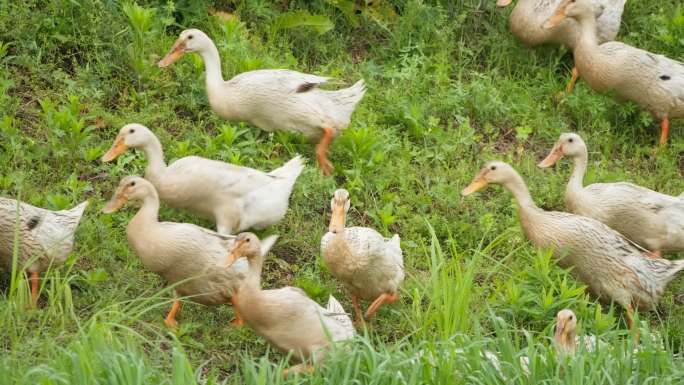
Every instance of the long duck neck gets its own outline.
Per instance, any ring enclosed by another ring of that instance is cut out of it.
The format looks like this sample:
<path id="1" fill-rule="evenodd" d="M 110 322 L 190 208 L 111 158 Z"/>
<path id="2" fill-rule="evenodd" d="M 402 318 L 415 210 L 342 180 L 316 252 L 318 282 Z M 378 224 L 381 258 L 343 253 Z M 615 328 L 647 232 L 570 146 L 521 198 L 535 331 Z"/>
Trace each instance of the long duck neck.
<path id="1" fill-rule="evenodd" d="M 509 190 L 516 200 L 518 204 L 521 213 L 531 211 L 538 211 L 539 209 L 534 202 L 532 198 L 528 188 L 523 179 L 516 173 L 511 180 L 503 183 L 504 187 Z"/>
<path id="2" fill-rule="evenodd" d="M 130 220 L 128 227 L 129 231 L 134 231 L 140 228 L 142 232 L 148 232 L 148 226 L 158 222 L 158 215 L 160 204 L 160 202 L 156 191 L 150 191 L 150 193 L 143 199 L 142 204 L 135 216 Z"/>
<path id="3" fill-rule="evenodd" d="M 582 15 L 577 18 L 577 21 L 579 25 L 579 37 L 577 41 L 575 46 L 575 50 L 590 50 L 595 48 L 599 45 L 598 39 L 597 24 L 596 17 L 592 14 L 587 15 Z"/>
<path id="4" fill-rule="evenodd" d="M 167 166 L 164 160 L 164 155 L 161 143 L 157 137 L 153 136 L 151 139 L 142 149 L 145 153 L 148 163 L 145 172 L 146 177 L 149 179 L 155 179 L 161 176 Z"/>
<path id="5" fill-rule="evenodd" d="M 211 41 L 207 48 L 199 52 L 198 52 L 204 61 L 206 74 L 206 86 L 208 90 L 215 88 L 221 85 L 224 81 L 221 70 L 221 64 L 218 50 L 213 41 Z"/>
<path id="6" fill-rule="evenodd" d="M 583 180 L 586 172 L 588 160 L 588 156 L 586 151 L 578 155 L 573 158 L 573 170 L 570 178 L 566 188 L 566 195 L 574 195 L 579 193 L 583 188 Z"/>

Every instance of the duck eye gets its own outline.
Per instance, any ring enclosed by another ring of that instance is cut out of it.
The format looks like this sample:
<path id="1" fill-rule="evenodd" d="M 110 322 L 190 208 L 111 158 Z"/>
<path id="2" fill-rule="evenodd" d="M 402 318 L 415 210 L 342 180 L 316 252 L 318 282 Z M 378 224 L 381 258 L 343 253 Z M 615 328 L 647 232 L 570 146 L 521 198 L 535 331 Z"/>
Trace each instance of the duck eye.
<path id="1" fill-rule="evenodd" d="M 130 134 L 134 134 L 135 133 L 135 129 L 130 129 L 129 132 Z"/>
<path id="2" fill-rule="evenodd" d="M 496 170 L 496 166 L 492 166 L 489 168 L 493 171 Z"/>
<path id="3" fill-rule="evenodd" d="M 133 180 L 130 184 L 130 186 L 135 186 L 136 184 L 135 180 L 134 182 Z"/>
<path id="4" fill-rule="evenodd" d="M 574 315 L 570 315 L 569 318 L 570 321 L 572 321 L 574 317 L 572 316 Z"/>
<path id="5" fill-rule="evenodd" d="M 188 38 L 189 40 L 193 39 L 193 35 L 189 35 Z"/>
<path id="6" fill-rule="evenodd" d="M 249 243 L 250 241 L 249 237 L 248 239 L 247 237 L 246 242 Z"/>
<path id="7" fill-rule="evenodd" d="M 573 138 L 569 138 L 568 141 L 568 142 L 572 143 L 574 141 Z"/>

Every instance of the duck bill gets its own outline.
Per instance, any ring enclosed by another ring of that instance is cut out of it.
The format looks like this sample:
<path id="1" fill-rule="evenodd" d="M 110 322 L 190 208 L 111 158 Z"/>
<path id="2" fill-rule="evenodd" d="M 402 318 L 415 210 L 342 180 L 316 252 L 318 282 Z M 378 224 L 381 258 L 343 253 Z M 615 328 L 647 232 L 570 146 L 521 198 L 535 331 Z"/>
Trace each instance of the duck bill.
<path id="1" fill-rule="evenodd" d="M 116 194 L 105 206 L 102 210 L 102 213 L 106 214 L 110 214 L 115 212 L 119 210 L 128 200 L 127 196 L 123 194 Z"/>
<path id="2" fill-rule="evenodd" d="M 467 196 L 480 190 L 487 186 L 489 182 L 485 179 L 486 171 L 476 176 L 472 182 L 464 189 L 462 190 L 461 195 L 463 196 Z"/>
<path id="3" fill-rule="evenodd" d="M 332 210 L 331 218 L 329 226 L 329 231 L 335 234 L 340 233 L 344 229 L 345 223 L 345 206 L 344 202 L 340 204 L 336 203 Z"/>
<path id="4" fill-rule="evenodd" d="M 185 41 L 176 41 L 167 55 L 157 63 L 160 68 L 164 68 L 169 66 L 182 57 L 186 51 L 186 46 Z"/>
<path id="5" fill-rule="evenodd" d="M 546 158 L 539 163 L 538 162 L 538 167 L 543 168 L 548 168 L 556 164 L 564 155 L 561 145 L 556 144 Z"/>
<path id="6" fill-rule="evenodd" d="M 242 249 L 244 246 L 245 241 L 237 241 L 227 256 L 225 262 L 226 266 L 231 266 L 238 258 L 242 256 Z"/>
<path id="7" fill-rule="evenodd" d="M 109 150 L 102 156 L 101 161 L 104 162 L 108 162 L 112 161 L 122 154 L 128 150 L 128 146 L 124 142 L 123 138 L 119 137 L 115 141 Z"/>
<path id="8" fill-rule="evenodd" d="M 497 2 L 497 6 L 500 7 L 505 7 L 509 5 L 512 1 L 513 0 L 498 0 Z"/>
<path id="9" fill-rule="evenodd" d="M 543 28 L 546 29 L 551 29 L 557 26 L 563 22 L 566 18 L 565 11 L 567 4 L 568 3 L 561 5 L 553 15 L 543 24 Z"/>

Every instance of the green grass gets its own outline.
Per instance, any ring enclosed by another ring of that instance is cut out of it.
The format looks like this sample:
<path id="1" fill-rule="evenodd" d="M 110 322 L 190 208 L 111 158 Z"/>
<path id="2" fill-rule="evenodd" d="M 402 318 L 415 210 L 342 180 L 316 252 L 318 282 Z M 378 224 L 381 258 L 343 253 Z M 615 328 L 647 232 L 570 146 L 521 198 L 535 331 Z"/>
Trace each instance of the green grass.
<path id="1" fill-rule="evenodd" d="M 579 131 L 590 148 L 590 167 L 586 182 L 627 180 L 673 195 L 684 191 L 683 122 L 674 120 L 668 149 L 653 157 L 658 122 L 632 104 L 620 104 L 579 82 L 575 92 L 558 103 L 552 97 L 567 82 L 573 59 L 566 50 L 553 47 L 525 48 L 507 30 L 507 10 L 497 9 L 494 1 L 392 0 L 393 8 L 350 10 L 346 0 L 289 1 L 288 11 L 277 1 L 142 1 L 125 5 L 106 0 L 0 1 L 0 193 L 53 209 L 66 208 L 86 198 L 92 200 L 77 236 L 78 244 L 67 263 L 48 272 L 42 284 L 39 310 L 27 310 L 26 282 L 3 273 L 0 283 L 0 377 L 4 383 L 51 384 L 215 384 L 279 384 L 286 362 L 248 329 L 230 329 L 230 307 L 210 308 L 188 303 L 180 314 L 180 329 L 171 334 L 161 322 L 172 295 L 158 276 L 146 271 L 126 244 L 125 227 L 134 209 L 107 216 L 98 213 L 122 176 L 142 172 L 146 160 L 132 152 L 111 165 L 98 162 L 121 126 L 134 121 L 147 125 L 160 136 L 168 159 L 199 155 L 268 170 L 301 152 L 310 163 L 296 184 L 287 218 L 269 230 L 282 236 L 266 264 L 264 286 L 299 285 L 320 303 L 332 292 L 348 310 L 351 302 L 320 261 L 319 242 L 327 227 L 330 197 L 337 186 L 349 189 L 353 203 L 349 223 L 401 235 L 408 274 L 400 301 L 381 310 L 368 334 L 337 350 L 314 376 L 289 379 L 289 383 L 332 384 L 556 383 L 572 384 L 681 383 L 684 373 L 681 354 L 684 335 L 684 277 L 671 283 L 656 312 L 641 313 L 642 336 L 656 331 L 665 348 L 643 337 L 644 347 L 634 354 L 620 307 L 599 304 L 545 252 L 535 250 L 521 235 L 511 196 L 498 187 L 464 200 L 458 194 L 487 159 L 510 161 L 525 178 L 538 205 L 548 209 L 562 209 L 562 196 L 569 173 L 568 162 L 549 172 L 535 168 L 561 132 Z M 369 88 L 347 131 L 333 143 L 331 158 L 336 166 L 334 177 L 324 178 L 314 166 L 313 146 L 300 136 L 284 133 L 264 133 L 249 125 L 224 122 L 211 112 L 205 96 L 201 59 L 190 54 L 166 71 L 154 66 L 185 27 L 199 27 L 216 40 L 225 77 L 256 68 L 288 68 L 341 78 L 349 84 L 363 76 Z M 620 40 L 681 60 L 684 46 L 684 10 L 677 0 L 627 2 Z M 553 316 L 564 307 L 572 308 L 581 319 L 580 333 L 600 335 L 611 347 L 559 364 L 551 346 Z M 163 207 L 162 218 L 214 227 L 185 213 Z M 500 353 L 501 374 L 479 354 L 484 349 Z M 228 21 L 208 15 L 209 6 L 234 14 Z M 531 359 L 529 378 L 525 376 L 518 361 L 523 354 Z"/>

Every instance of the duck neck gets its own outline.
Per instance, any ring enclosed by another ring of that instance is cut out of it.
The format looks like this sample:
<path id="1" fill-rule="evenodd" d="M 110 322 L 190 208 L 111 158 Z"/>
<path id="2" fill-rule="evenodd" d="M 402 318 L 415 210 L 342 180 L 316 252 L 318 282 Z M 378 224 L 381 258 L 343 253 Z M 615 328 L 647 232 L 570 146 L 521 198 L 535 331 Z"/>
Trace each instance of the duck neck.
<path id="1" fill-rule="evenodd" d="M 587 49 L 594 48 L 598 46 L 597 28 L 597 23 L 596 18 L 592 13 L 587 15 L 582 15 L 577 18 L 577 23 L 578 21 L 580 31 L 578 40 L 576 44 L 576 48 Z"/>
<path id="2" fill-rule="evenodd" d="M 208 90 L 218 86 L 224 82 L 221 71 L 221 64 L 218 50 L 213 41 L 211 41 L 207 48 L 199 52 L 198 52 L 204 61 L 206 74 L 206 86 Z"/>
<path id="3" fill-rule="evenodd" d="M 517 174 L 510 180 L 503 184 L 512 194 L 518 203 L 519 209 L 521 212 L 525 212 L 538 209 L 532 198 L 527 186 L 520 175 Z"/>
<path id="4" fill-rule="evenodd" d="M 583 179 L 585 175 L 588 161 L 588 156 L 586 152 L 583 152 L 573 158 L 573 171 L 566 188 L 566 194 L 570 195 L 577 193 L 583 189 Z"/>
<path id="5" fill-rule="evenodd" d="M 160 205 L 159 200 L 157 193 L 153 191 L 147 196 L 143 199 L 142 204 L 136 215 L 130 220 L 129 227 L 145 227 L 151 223 L 155 223 L 158 222 L 158 214 Z"/>
<path id="6" fill-rule="evenodd" d="M 148 161 L 148 164 L 145 171 L 145 174 L 148 179 L 154 179 L 161 175 L 166 168 L 166 164 L 164 160 L 164 155 L 161 143 L 157 137 L 153 135 L 152 140 L 143 147 L 143 151 L 144 151 Z"/>

